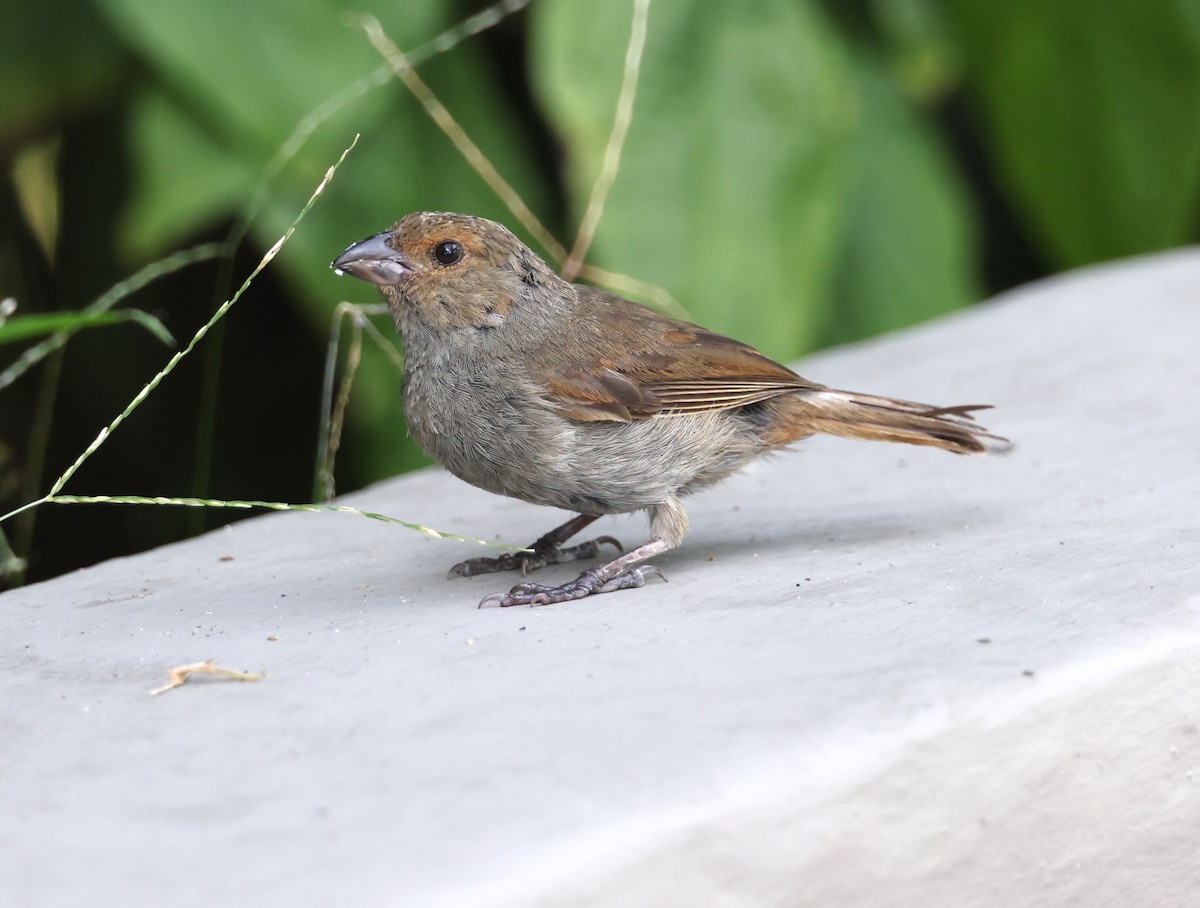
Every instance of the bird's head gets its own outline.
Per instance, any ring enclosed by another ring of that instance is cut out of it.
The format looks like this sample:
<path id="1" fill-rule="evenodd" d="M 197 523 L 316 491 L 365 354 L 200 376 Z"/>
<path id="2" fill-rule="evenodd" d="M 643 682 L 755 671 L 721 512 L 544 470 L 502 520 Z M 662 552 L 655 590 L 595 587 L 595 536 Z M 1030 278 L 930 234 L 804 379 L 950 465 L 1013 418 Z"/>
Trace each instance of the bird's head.
<path id="1" fill-rule="evenodd" d="M 418 212 L 407 215 L 387 230 L 349 246 L 332 264 L 333 269 L 377 285 L 388 300 L 402 333 L 409 319 L 417 319 L 427 327 L 437 330 L 500 327 L 514 307 L 538 296 L 536 289 L 557 283 L 566 286 L 543 261 L 505 227 L 487 219 L 460 214 L 439 212 Z"/>

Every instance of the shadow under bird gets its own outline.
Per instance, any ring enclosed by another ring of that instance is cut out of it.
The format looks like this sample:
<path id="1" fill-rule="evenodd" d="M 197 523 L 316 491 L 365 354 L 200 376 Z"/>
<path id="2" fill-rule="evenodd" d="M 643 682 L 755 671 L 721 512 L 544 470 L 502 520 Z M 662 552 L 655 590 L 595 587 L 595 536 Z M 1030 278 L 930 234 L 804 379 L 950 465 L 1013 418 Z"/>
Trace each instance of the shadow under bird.
<path id="1" fill-rule="evenodd" d="M 576 512 L 577 516 L 538 539 L 527 551 L 461 561 L 450 573 L 465 576 L 595 558 L 606 543 L 621 553 L 558 587 L 524 582 L 479 604 L 540 605 L 643 586 L 648 576 L 663 574 L 645 561 L 679 546 L 689 525 L 682 498 L 724 479 L 757 458 L 815 434 L 933 446 L 958 454 L 1004 450 L 1010 443 L 975 424 L 970 414 L 983 405 L 940 407 L 829 388 L 807 380 L 746 345 L 595 288 L 566 282 L 502 224 L 462 214 L 418 212 L 404 217 L 390 229 L 348 247 L 331 267 L 376 285 L 387 300 L 405 348 L 403 402 L 411 434 L 425 452 L 462 480 L 495 493 Z M 608 536 L 568 547 L 563 544 L 602 515 L 641 511 L 649 513 L 651 538 L 628 552 Z"/>

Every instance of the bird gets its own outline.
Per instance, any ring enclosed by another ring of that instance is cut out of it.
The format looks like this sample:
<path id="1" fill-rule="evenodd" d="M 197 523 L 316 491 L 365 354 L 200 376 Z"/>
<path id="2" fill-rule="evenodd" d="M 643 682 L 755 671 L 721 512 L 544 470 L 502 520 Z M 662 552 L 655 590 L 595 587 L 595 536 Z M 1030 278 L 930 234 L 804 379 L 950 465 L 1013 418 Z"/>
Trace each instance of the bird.
<path id="1" fill-rule="evenodd" d="M 516 570 L 523 576 L 542 566 L 596 558 L 610 545 L 618 554 L 558 586 L 521 581 L 507 592 L 485 596 L 479 606 L 545 605 L 644 586 L 649 577 L 667 578 L 650 560 L 681 545 L 689 527 L 683 500 L 763 457 L 816 434 L 930 446 L 961 455 L 1003 451 L 1012 444 L 978 425 L 972 414 L 991 405 L 937 406 L 835 389 L 808 380 L 746 344 L 597 288 L 566 281 L 504 225 L 485 218 L 449 212 L 413 212 L 390 228 L 347 247 L 330 267 L 375 285 L 385 298 L 404 347 L 402 398 L 410 435 L 429 456 L 463 481 L 497 494 L 570 511 L 576 515 L 521 550 L 457 563 L 450 577 Z M 566 542 L 602 515 L 640 512 L 649 514 L 650 539 L 627 551 L 610 535 L 567 547 Z"/>

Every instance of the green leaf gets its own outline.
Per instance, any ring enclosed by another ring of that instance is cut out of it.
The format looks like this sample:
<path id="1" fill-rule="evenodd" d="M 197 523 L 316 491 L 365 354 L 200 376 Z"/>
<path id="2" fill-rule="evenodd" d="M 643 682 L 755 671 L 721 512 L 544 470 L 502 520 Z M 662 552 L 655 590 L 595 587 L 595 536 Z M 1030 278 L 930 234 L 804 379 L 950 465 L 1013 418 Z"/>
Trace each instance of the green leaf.
<path id="1" fill-rule="evenodd" d="M 701 322 L 785 358 L 813 346 L 826 316 L 849 187 L 847 152 L 859 118 L 854 82 L 839 42 L 815 4 L 790 0 L 763 0 L 749 16 L 742 5 L 682 0 L 660 0 L 651 7 L 638 96 L 621 166 L 595 240 L 591 262 L 666 288 Z M 619 89 L 631 18 L 631 4 L 594 4 L 549 0 L 531 7 L 533 80 L 537 95 L 567 148 L 572 208 L 581 215 L 600 164 Z"/>
<path id="2" fill-rule="evenodd" d="M 1069 266 L 1161 248 L 1188 240 L 1194 223 L 1200 174 L 1200 6 L 1190 0 L 1163 0 L 1149 4 L 1135 0 L 1109 0 L 1103 3 L 1057 3 L 1040 0 L 955 0 L 949 7 L 965 47 L 966 79 L 982 104 L 992 154 L 1011 203 L 1059 266 Z"/>
<path id="3" fill-rule="evenodd" d="M 380 64 L 357 28 L 350 27 L 344 18 L 345 6 L 330 0 L 257 0 L 253 3 L 217 0 L 200 3 L 148 3 L 143 0 L 98 0 L 115 25 L 167 79 L 215 134 L 232 147 L 256 144 L 268 155 L 312 107 L 342 86 L 373 71 Z M 402 41 L 435 30 L 442 16 L 437 4 L 407 4 L 403 10 L 389 4 L 385 22 Z M 315 155 L 324 161 L 330 149 Z"/>
<path id="4" fill-rule="evenodd" d="M 7 319 L 0 327 L 0 345 L 22 342 L 38 337 L 65 332 L 72 333 L 84 329 L 133 322 L 146 329 L 165 344 L 174 345 L 174 339 L 166 327 L 157 319 L 142 310 L 113 310 L 109 311 L 87 311 L 44 313 L 17 316 Z"/>
<path id="5" fill-rule="evenodd" d="M 872 17 L 880 33 L 891 79 L 904 94 L 925 103 L 939 101 L 961 81 L 961 49 L 947 25 L 945 12 L 941 0 L 869 0 Z"/>
<path id="6" fill-rule="evenodd" d="M 132 105 L 130 146 L 135 149 L 139 165 L 132 172 L 131 202 L 121 214 L 121 244 L 125 253 L 135 261 L 149 258 L 188 240 L 239 207 L 250 195 L 258 171 L 233 151 L 220 145 L 212 134 L 175 99 L 160 90 L 149 89 Z"/>
<path id="7" fill-rule="evenodd" d="M 977 300 L 980 291 L 975 282 L 975 230 L 967 194 L 955 174 L 954 165 L 931 129 L 902 97 L 895 82 L 886 78 L 875 65 L 864 60 L 856 68 L 865 109 L 852 155 L 852 191 L 850 201 L 849 227 L 841 255 L 836 295 L 838 304 L 825 340 L 832 343 L 856 339 L 922 321 Z"/>

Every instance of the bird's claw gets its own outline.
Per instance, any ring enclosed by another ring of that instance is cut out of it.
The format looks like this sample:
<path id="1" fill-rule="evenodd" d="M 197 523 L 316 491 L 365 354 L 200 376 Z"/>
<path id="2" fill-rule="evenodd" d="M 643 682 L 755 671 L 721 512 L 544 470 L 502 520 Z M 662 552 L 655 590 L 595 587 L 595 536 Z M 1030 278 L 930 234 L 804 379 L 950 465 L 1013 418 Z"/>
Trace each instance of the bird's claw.
<path id="1" fill-rule="evenodd" d="M 520 605 L 539 606 L 571 601 L 593 594 L 614 592 L 619 590 L 640 588 L 645 585 L 647 577 L 653 575 L 667 581 L 665 574 L 654 565 L 640 565 L 603 582 L 595 571 L 586 571 L 573 581 L 559 586 L 550 586 L 534 583 L 522 583 L 515 586 L 507 593 L 492 593 L 479 602 L 478 609 L 493 604 L 503 608 Z"/>
<path id="2" fill-rule="evenodd" d="M 451 579 L 456 576 L 470 577 L 479 574 L 515 570 L 520 570 L 523 574 L 528 570 L 544 566 L 546 562 L 533 550 L 522 552 L 506 552 L 496 557 L 483 557 L 468 559 L 451 566 L 446 579 Z"/>
<path id="3" fill-rule="evenodd" d="M 523 575 L 547 565 L 564 563 L 597 557 L 603 544 L 613 545 L 619 554 L 625 550 L 620 542 L 612 536 L 603 536 L 569 547 L 541 546 L 536 543 L 527 550 L 514 552 L 507 552 L 495 557 L 482 557 L 465 560 L 453 566 L 448 573 L 448 579 L 457 576 L 471 577 L 479 574 L 517 570 Z"/>

